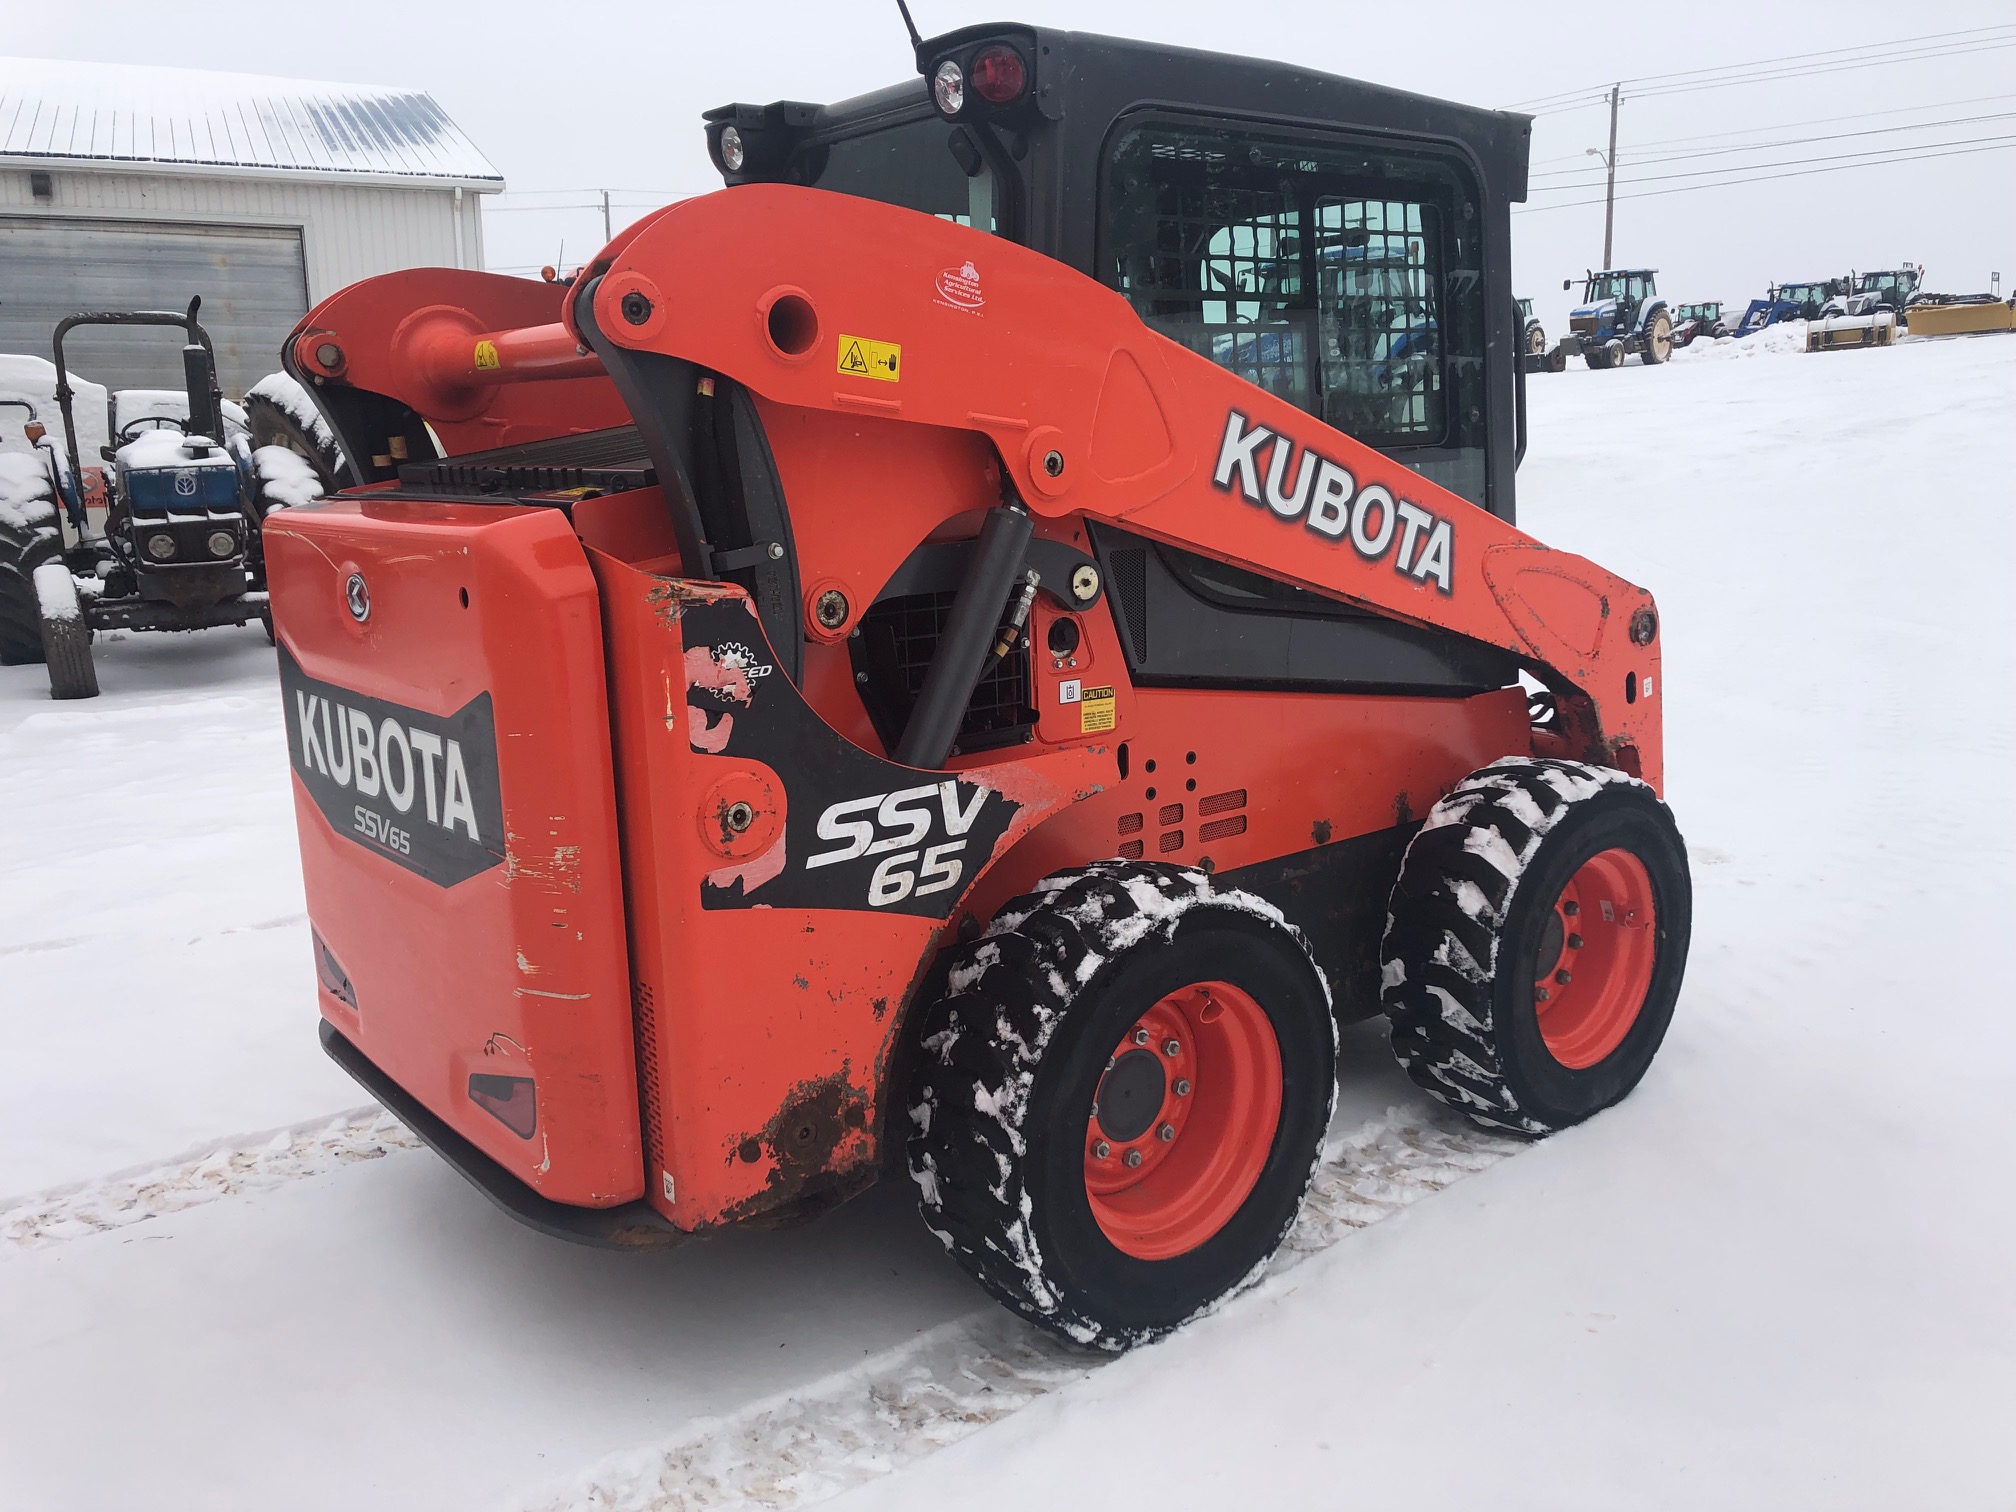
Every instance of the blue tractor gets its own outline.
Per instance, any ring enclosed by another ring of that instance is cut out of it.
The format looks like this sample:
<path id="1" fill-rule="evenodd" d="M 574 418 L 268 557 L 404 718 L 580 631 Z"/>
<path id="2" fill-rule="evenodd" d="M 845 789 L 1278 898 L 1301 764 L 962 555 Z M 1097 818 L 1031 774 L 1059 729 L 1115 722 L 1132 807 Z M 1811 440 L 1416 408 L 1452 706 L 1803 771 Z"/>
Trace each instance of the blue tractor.
<path id="1" fill-rule="evenodd" d="M 1656 293 L 1655 270 L 1608 270 L 1586 273 L 1581 303 L 1569 313 L 1569 331 L 1550 355 L 1548 365 L 1552 371 L 1563 371 L 1570 356 L 1581 355 L 1593 371 L 1619 367 L 1635 352 L 1647 366 L 1666 363 L 1673 349 L 1673 321 L 1667 302 Z M 1573 279 L 1564 280 L 1563 290 L 1573 289 Z"/>
<path id="2" fill-rule="evenodd" d="M 54 698 L 94 697 L 99 690 L 90 648 L 94 632 L 114 629 L 180 631 L 261 621 L 271 633 L 258 528 L 270 508 L 307 497 L 267 471 L 275 464 L 268 452 L 256 459 L 248 431 L 228 425 L 210 344 L 193 299 L 187 312 L 91 312 L 60 321 L 54 339 L 56 389 L 66 455 L 59 458 L 32 410 L 25 434 L 45 460 L 43 498 L 0 514 L 0 661 L 45 661 Z M 90 464 L 82 455 L 64 344 L 67 333 L 79 326 L 169 326 L 183 329 L 186 402 L 178 414 L 152 409 L 118 424 L 112 440 Z M 92 515 L 102 508 L 103 526 L 94 530 Z"/>

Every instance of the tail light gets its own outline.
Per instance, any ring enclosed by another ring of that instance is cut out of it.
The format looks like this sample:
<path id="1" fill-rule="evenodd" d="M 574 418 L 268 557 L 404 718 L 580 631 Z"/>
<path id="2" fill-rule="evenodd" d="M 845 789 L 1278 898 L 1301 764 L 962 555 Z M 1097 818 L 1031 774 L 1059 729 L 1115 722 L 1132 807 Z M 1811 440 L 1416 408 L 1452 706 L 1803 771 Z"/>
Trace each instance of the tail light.
<path id="1" fill-rule="evenodd" d="M 532 1078 L 473 1073 L 468 1079 L 468 1094 L 471 1101 L 494 1116 L 521 1139 L 531 1139 L 537 1122 L 535 1083 Z"/>
<path id="2" fill-rule="evenodd" d="M 1019 99 L 1026 89 L 1028 78 L 1026 65 L 1018 51 L 1004 44 L 996 43 L 982 49 L 973 57 L 966 80 L 974 92 L 985 101 L 998 106 L 1008 105 Z"/>

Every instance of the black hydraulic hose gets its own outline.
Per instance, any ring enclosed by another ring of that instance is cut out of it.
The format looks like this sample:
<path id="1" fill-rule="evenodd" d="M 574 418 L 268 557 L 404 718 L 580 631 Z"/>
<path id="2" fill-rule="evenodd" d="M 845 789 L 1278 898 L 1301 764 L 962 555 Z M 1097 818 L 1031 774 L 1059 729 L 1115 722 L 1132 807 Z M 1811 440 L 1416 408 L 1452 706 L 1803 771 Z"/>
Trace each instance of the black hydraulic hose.
<path id="1" fill-rule="evenodd" d="M 939 770 L 945 763 L 987 658 L 1009 597 L 1019 583 L 1034 525 L 1020 506 L 1004 505 L 991 509 L 986 516 L 915 705 L 894 754 L 895 761 L 914 768 Z"/>

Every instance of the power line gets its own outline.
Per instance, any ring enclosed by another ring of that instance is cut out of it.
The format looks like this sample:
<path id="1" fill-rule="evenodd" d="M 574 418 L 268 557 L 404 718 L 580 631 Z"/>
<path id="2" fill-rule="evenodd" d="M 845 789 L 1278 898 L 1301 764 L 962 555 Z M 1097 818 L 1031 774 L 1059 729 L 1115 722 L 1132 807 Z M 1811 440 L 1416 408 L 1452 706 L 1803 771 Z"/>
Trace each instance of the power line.
<path id="1" fill-rule="evenodd" d="M 1898 157 L 1875 161 L 1837 164 L 1831 167 L 1806 168 L 1794 172 L 1763 174 L 1747 177 L 1731 177 L 1703 183 L 1615 196 L 1619 200 L 1662 196 L 1785 179 L 1805 177 L 1860 168 L 2000 151 L 2016 150 L 2016 139 L 2001 140 L 1999 145 L 1964 147 L 1956 150 L 1924 152 L 1915 157 Z M 1513 214 L 1545 213 L 1562 209 L 1604 203 L 1601 197 L 1541 206 L 1515 207 Z M 1776 166 L 1754 165 L 1759 168 Z"/>
<path id="2" fill-rule="evenodd" d="M 1674 138 L 1656 139 L 1636 144 L 1633 150 L 1724 139 L 1737 136 L 1884 117 L 1974 104 L 2016 100 L 2016 93 L 2004 93 L 1973 97 L 1829 117 L 1727 130 Z M 1534 160 L 1534 166 L 1580 159 L 1585 156 L 1584 151 Z"/>
<path id="3" fill-rule="evenodd" d="M 1934 50 L 1927 50 L 1880 58 L 1710 80 L 1692 84 L 1636 90 L 1631 97 L 1635 99 L 1657 98 L 1756 83 L 1775 82 L 1897 64 L 2016 48 L 2016 35 L 2007 40 L 1985 41 Z"/>
<path id="4" fill-rule="evenodd" d="M 1865 54 L 1884 49 L 1915 48 L 1931 44 L 1967 47 L 1974 43 L 1957 43 L 1952 39 L 1977 38 L 1990 33 L 2016 34 L 2016 25 L 2004 23 L 1987 26 L 1793 54 L 1747 62 L 1622 79 L 1616 82 L 1655 87 L 1712 75 L 1716 76 L 1804 63 L 1851 54 Z M 1545 106 L 1586 98 L 1601 91 L 1607 94 L 1607 85 L 1566 90 L 1516 103 L 1511 109 Z"/>
<path id="5" fill-rule="evenodd" d="M 1706 177 L 1719 173 L 1740 173 L 1764 169 L 1843 161 L 1850 158 L 1867 158 L 1872 160 L 1911 161 L 1913 157 L 1900 155 L 1928 152 L 1937 149 L 2003 142 L 2016 143 L 2016 133 L 1930 144 L 1916 144 L 1891 148 L 1871 148 L 1845 153 L 1736 166 L 1723 169 L 1694 170 L 1671 174 L 1642 175 L 1620 180 L 1620 184 L 1631 185 L 1680 179 Z M 1555 193 L 1594 188 L 1589 184 L 1559 186 Z"/>
<path id="6" fill-rule="evenodd" d="M 1630 160 L 1634 168 L 1702 158 L 1761 151 L 1875 135 L 1932 130 L 1967 124 L 2016 119 L 2016 112 L 2003 112 L 1907 125 L 1828 134 L 1675 153 L 1635 155 Z M 1533 174 L 1532 178 L 1549 178 L 1592 174 L 1597 171 L 1586 167 Z M 1557 192 L 1563 189 L 1589 187 L 1585 184 L 1539 186 L 1535 192 Z M 1949 145 L 1945 143 L 1914 144 L 1924 147 Z"/>

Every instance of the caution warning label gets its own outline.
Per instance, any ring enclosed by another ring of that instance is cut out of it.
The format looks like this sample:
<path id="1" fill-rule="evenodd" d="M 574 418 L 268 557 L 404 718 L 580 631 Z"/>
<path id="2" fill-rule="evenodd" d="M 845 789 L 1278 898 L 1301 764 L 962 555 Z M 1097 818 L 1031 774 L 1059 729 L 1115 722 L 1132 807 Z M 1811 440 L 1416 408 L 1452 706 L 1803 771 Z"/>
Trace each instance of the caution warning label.
<path id="1" fill-rule="evenodd" d="M 900 380 L 900 348 L 898 344 L 844 334 L 838 337 L 837 358 L 837 371 L 844 375 L 896 382 Z"/>
<path id="2" fill-rule="evenodd" d="M 1110 731 L 1116 727 L 1116 706 L 1114 688 L 1110 686 L 1083 687 L 1079 700 L 1082 733 L 1086 734 Z"/>

